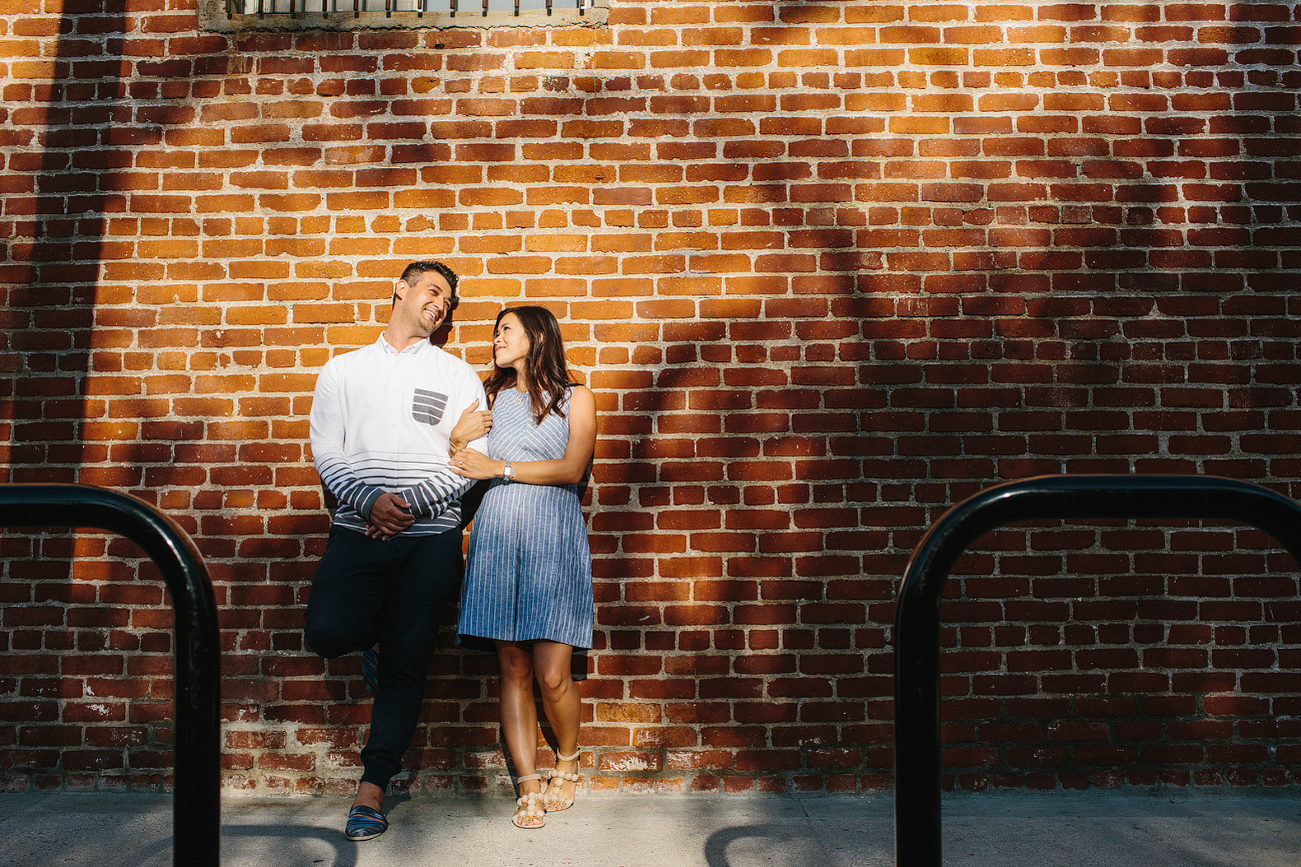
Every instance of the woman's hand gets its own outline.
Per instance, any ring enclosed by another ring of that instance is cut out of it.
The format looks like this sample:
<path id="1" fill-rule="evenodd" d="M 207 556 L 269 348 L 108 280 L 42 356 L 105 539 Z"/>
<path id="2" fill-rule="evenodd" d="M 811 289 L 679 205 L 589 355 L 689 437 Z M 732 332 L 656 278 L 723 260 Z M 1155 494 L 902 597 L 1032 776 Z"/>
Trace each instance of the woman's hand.
<path id="1" fill-rule="evenodd" d="M 463 411 L 449 438 L 451 446 L 454 452 L 459 452 L 464 446 L 484 436 L 492 428 L 491 410 L 476 411 L 480 401 L 476 400 Z"/>
<path id="2" fill-rule="evenodd" d="M 449 468 L 455 473 L 463 477 L 478 480 L 495 478 L 501 476 L 506 462 L 493 460 L 473 449 L 460 449 L 449 461 Z"/>

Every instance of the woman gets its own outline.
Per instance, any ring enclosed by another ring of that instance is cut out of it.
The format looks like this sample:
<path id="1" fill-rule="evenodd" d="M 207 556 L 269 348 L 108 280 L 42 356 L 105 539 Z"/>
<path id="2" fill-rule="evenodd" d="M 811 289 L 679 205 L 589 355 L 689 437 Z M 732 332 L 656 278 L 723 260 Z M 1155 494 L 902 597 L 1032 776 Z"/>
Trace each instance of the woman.
<path id="1" fill-rule="evenodd" d="M 544 826 L 546 814 L 572 806 L 578 780 L 580 697 L 569 673 L 572 649 L 591 647 L 593 599 L 590 553 L 577 485 L 584 480 L 593 456 L 596 432 L 595 399 L 590 389 L 570 382 L 559 325 L 550 311 L 536 305 L 505 309 L 497 318 L 493 343 L 495 369 L 485 382 L 492 418 L 473 434 L 490 428 L 485 454 L 458 446 L 475 436 L 453 437 L 452 471 L 468 478 L 492 480 L 475 517 L 470 537 L 457 640 L 492 639 L 500 662 L 502 728 L 517 775 L 520 796 L 512 823 L 527 830 Z M 535 677 L 540 687 L 544 712 L 556 739 L 557 761 L 545 793 L 535 766 L 538 726 L 533 687 Z"/>

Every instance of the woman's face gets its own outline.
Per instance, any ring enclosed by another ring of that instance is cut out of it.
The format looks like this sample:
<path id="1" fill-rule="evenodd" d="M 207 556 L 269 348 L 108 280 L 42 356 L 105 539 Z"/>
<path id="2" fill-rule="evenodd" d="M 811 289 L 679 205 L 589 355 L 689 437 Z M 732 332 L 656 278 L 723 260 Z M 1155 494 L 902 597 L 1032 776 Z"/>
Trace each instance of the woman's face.
<path id="1" fill-rule="evenodd" d="M 530 346 L 530 340 L 518 317 L 512 313 L 507 313 L 501 317 L 497 324 L 493 344 L 495 365 L 500 368 L 513 368 L 519 370 L 527 356 Z"/>

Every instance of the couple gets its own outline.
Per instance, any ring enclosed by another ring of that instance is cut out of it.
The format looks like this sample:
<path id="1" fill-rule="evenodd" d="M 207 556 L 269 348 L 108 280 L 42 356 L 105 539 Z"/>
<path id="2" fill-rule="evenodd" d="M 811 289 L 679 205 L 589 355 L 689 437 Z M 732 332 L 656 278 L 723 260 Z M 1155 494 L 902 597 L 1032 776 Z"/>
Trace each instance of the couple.
<path id="1" fill-rule="evenodd" d="M 388 828 L 381 799 L 414 735 L 443 610 L 461 575 L 461 498 L 477 480 L 491 480 L 473 524 L 463 589 L 457 642 L 495 648 L 501 667 L 501 710 L 504 739 L 516 771 L 520 795 L 512 822 L 520 828 L 542 828 L 546 814 L 572 806 L 578 780 L 580 700 L 569 670 L 572 648 L 591 646 L 593 598 L 589 548 L 577 490 L 592 460 L 596 430 L 595 400 L 589 389 L 570 381 L 558 324 L 545 308 L 526 306 L 501 311 L 494 330 L 494 369 L 484 384 L 469 365 L 430 343 L 430 338 L 457 304 L 457 275 L 441 261 L 411 263 L 395 283 L 391 321 L 373 345 L 329 360 L 319 376 L 309 420 L 315 467 L 338 503 L 305 614 L 305 639 L 312 650 L 327 659 L 361 651 L 363 679 L 374 694 L 370 732 L 362 753 L 363 775 L 344 831 L 349 840 L 372 840 Z M 536 677 L 556 743 L 557 762 L 546 791 L 535 767 L 538 726 L 532 683 Z"/>

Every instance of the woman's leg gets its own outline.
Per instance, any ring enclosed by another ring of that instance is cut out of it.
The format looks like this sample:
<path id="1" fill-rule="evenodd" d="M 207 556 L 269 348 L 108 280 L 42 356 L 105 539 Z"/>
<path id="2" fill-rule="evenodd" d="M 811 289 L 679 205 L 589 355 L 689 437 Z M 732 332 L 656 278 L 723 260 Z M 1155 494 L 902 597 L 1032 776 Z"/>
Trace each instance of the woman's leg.
<path id="1" fill-rule="evenodd" d="M 497 641 L 497 648 L 501 672 L 500 705 L 503 736 L 518 778 L 533 777 L 519 782 L 519 794 L 522 799 L 541 792 L 541 781 L 535 776 L 538 724 L 533 691 L 534 664 L 526 645 L 515 642 Z M 541 817 L 521 817 L 518 810 L 515 823 L 523 827 L 536 827 L 542 824 Z"/>
<path id="2" fill-rule="evenodd" d="M 556 772 L 578 774 L 579 732 L 582 714 L 580 696 L 570 674 L 572 649 L 569 645 L 540 640 L 533 644 L 533 661 L 543 700 L 543 710 L 556 738 L 557 755 Z M 548 809 L 555 811 L 571 805 L 576 791 L 576 782 L 556 777 L 547 792 Z M 559 756 L 573 756 L 568 761 Z"/>

